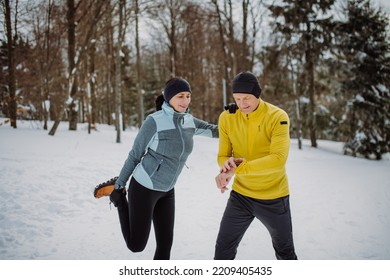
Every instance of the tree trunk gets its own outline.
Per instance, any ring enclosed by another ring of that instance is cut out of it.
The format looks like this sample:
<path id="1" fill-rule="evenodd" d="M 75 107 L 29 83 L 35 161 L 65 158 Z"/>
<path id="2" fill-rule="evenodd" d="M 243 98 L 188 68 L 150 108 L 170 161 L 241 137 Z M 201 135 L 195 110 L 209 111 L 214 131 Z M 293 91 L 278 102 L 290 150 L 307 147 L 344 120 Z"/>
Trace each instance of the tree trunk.
<path id="1" fill-rule="evenodd" d="M 144 119 L 144 109 L 143 100 L 142 85 L 141 64 L 140 48 L 139 43 L 139 28 L 138 24 L 139 8 L 138 0 L 135 0 L 135 12 L 136 34 L 136 38 L 135 42 L 136 46 L 136 61 L 137 83 L 137 89 L 138 103 L 137 122 L 139 128 L 142 124 Z"/>
<path id="2" fill-rule="evenodd" d="M 95 126 L 96 116 L 96 104 L 95 85 L 96 81 L 95 64 L 95 60 L 96 44 L 92 43 L 89 49 L 89 81 L 88 96 L 88 100 L 87 104 L 88 108 L 88 130 L 89 134 L 91 132 L 91 128 Z"/>
<path id="3" fill-rule="evenodd" d="M 228 55 L 226 51 L 227 50 L 227 46 L 224 34 L 224 31 L 221 14 L 217 0 L 212 0 L 212 2 L 216 8 L 216 12 L 218 20 L 218 27 L 219 35 L 221 43 L 221 50 L 223 55 L 224 71 L 224 78 L 227 84 L 222 85 L 226 87 L 224 88 L 229 88 L 230 83 L 229 68 Z M 228 103 L 225 99 L 224 102 Z"/>
<path id="4" fill-rule="evenodd" d="M 247 45 L 248 38 L 247 40 L 248 34 L 247 28 L 248 22 L 248 12 L 249 0 L 244 0 L 242 1 L 243 15 L 243 22 L 242 35 L 242 39 L 241 52 L 239 57 L 238 58 L 239 62 L 244 64 L 243 66 L 242 64 L 243 70 L 251 70 L 248 61 L 248 43 Z"/>
<path id="5" fill-rule="evenodd" d="M 7 39 L 8 61 L 8 71 L 9 75 L 8 79 L 9 95 L 10 99 L 9 100 L 9 108 L 10 124 L 12 128 L 17 128 L 17 109 L 16 94 L 15 59 L 15 51 L 12 30 L 11 16 L 10 1 L 8 0 L 4 0 L 5 12 L 4 10 L 5 15 L 6 25 Z"/>
<path id="6" fill-rule="evenodd" d="M 75 69 L 75 27 L 76 29 L 75 20 L 75 12 L 76 14 L 75 1 L 73 0 L 67 0 L 67 24 L 68 30 L 67 28 L 68 34 L 68 66 L 69 80 L 74 82 L 69 82 L 69 94 L 71 98 L 71 101 L 69 105 L 69 130 L 77 130 L 78 112 L 78 100 L 76 97 L 78 84 L 77 77 L 74 73 Z"/>
<path id="7" fill-rule="evenodd" d="M 49 135 L 54 136 L 57 129 L 60 123 L 60 117 L 58 117 L 55 121 L 49 133 Z M 61 115 L 63 114 L 59 114 L 57 115 Z"/>
<path id="8" fill-rule="evenodd" d="M 122 38 L 123 15 L 124 5 L 124 0 L 119 0 L 119 16 L 118 37 L 118 41 L 116 46 L 115 69 L 115 116 L 116 138 L 116 143 L 121 143 L 121 83 L 122 79 L 121 74 L 121 60 Z"/>
<path id="9" fill-rule="evenodd" d="M 229 45 L 228 49 L 231 68 L 232 70 L 233 76 L 237 74 L 238 70 L 238 63 L 237 61 L 238 57 L 235 45 L 235 34 L 234 30 L 233 13 L 232 1 L 228 0 L 228 7 L 229 11 L 227 20 L 228 20 L 229 33 L 228 34 L 229 41 Z"/>
<path id="10" fill-rule="evenodd" d="M 288 55 L 291 71 L 291 80 L 292 84 L 293 94 L 296 98 L 295 102 L 296 108 L 295 112 L 296 122 L 296 134 L 298 142 L 298 147 L 301 151 L 302 147 L 302 139 L 301 126 L 300 101 L 299 97 L 297 93 L 297 78 L 296 78 L 299 72 L 300 71 L 296 71 L 292 62 L 293 58 Z"/>
<path id="11" fill-rule="evenodd" d="M 44 45 L 44 49 L 46 49 L 45 58 L 45 62 L 40 62 L 41 68 L 40 66 L 41 72 L 41 92 L 43 107 L 43 115 L 44 123 L 43 127 L 46 131 L 48 128 L 48 123 L 50 103 L 48 103 L 49 99 L 50 85 L 49 80 L 50 82 L 50 72 L 48 64 L 50 60 L 51 54 L 50 50 L 51 48 L 50 44 L 51 30 L 51 26 L 52 12 L 53 4 L 52 0 L 49 0 L 48 3 L 47 12 L 45 38 Z"/>
<path id="12" fill-rule="evenodd" d="M 81 44 L 80 51 L 77 57 L 77 61 L 75 61 L 75 16 L 76 8 L 74 5 L 74 0 L 68 0 L 68 11 L 67 15 L 68 19 L 68 53 L 69 69 L 68 86 L 70 101 L 68 108 L 69 110 L 69 130 L 77 130 L 78 108 L 78 104 L 77 89 L 78 85 L 77 72 L 79 66 L 84 58 L 87 48 L 96 29 L 98 23 L 102 15 L 102 8 L 104 4 L 107 4 L 107 1 L 101 0 L 96 3 L 96 8 L 86 36 L 84 42 Z M 61 114 L 59 114 L 57 119 L 49 134 L 50 135 L 54 135 L 57 127 L 56 123 L 60 121 L 62 115 L 63 107 L 61 110 Z"/>
<path id="13" fill-rule="evenodd" d="M 314 53 L 312 42 L 311 28 L 310 23 L 307 23 L 307 27 L 306 44 L 306 66 L 308 81 L 308 87 L 309 101 L 310 99 L 309 106 L 309 119 L 310 117 L 309 124 L 311 144 L 312 147 L 317 147 L 316 134 L 316 123 L 315 100 L 314 77 L 314 56 L 313 51 Z"/>
<path id="14" fill-rule="evenodd" d="M 170 0 L 169 3 L 169 7 L 168 7 L 170 14 L 170 30 L 168 35 L 170 43 L 169 52 L 170 50 L 171 76 L 173 77 L 177 75 L 177 69 L 176 65 L 177 61 L 177 52 L 176 31 L 176 20 L 175 13 L 177 12 L 173 6 L 173 4 L 172 0 Z M 135 0 L 136 4 L 136 9 L 138 10 L 139 9 L 138 4 L 138 0 Z M 138 13 L 140 12 L 136 12 L 136 19 L 138 22 Z"/>
<path id="15" fill-rule="evenodd" d="M 112 104 L 112 95 L 113 91 L 112 80 L 112 74 L 114 70 L 114 64 L 115 64 L 113 60 L 114 52 L 114 46 L 113 48 L 114 43 L 112 21 L 112 15 L 110 14 L 105 24 L 108 26 L 107 31 L 107 36 L 106 34 L 107 39 L 106 46 L 106 52 L 108 55 L 107 59 L 108 59 L 106 70 L 106 81 L 107 79 L 106 88 L 106 94 L 105 99 L 106 109 L 103 111 L 107 112 L 107 123 L 108 125 L 112 125 L 112 114 L 114 110 L 113 111 Z"/>
<path id="16" fill-rule="evenodd" d="M 300 109 L 300 104 L 299 99 L 298 97 L 295 101 L 296 105 L 296 128 L 298 144 L 298 147 L 301 151 L 302 147 L 302 139 L 301 126 Z"/>

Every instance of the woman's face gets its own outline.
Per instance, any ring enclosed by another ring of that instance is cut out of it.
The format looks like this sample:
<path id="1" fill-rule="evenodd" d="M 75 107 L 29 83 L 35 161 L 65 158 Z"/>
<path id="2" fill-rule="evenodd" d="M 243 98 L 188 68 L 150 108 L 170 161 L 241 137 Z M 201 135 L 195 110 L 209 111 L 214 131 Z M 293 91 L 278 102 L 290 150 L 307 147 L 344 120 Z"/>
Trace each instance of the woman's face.
<path id="1" fill-rule="evenodd" d="M 188 108 L 191 101 L 191 93 L 189 92 L 181 92 L 177 94 L 169 100 L 169 103 L 174 110 L 181 113 L 184 113 L 187 109 Z"/>

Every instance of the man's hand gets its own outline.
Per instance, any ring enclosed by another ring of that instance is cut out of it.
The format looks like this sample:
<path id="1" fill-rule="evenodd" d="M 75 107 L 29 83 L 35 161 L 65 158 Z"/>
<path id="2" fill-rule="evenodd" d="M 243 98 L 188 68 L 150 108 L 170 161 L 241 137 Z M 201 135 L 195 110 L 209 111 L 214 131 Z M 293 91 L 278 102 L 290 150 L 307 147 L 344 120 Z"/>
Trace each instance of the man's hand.
<path id="1" fill-rule="evenodd" d="M 234 172 L 237 167 L 244 159 L 242 158 L 236 158 L 230 157 L 223 165 L 220 172 L 215 178 L 216 184 L 217 184 L 217 188 L 220 189 L 221 193 L 223 193 L 227 190 L 228 190 L 227 186 L 234 175 Z"/>
<path id="2" fill-rule="evenodd" d="M 221 193 L 223 193 L 227 190 L 228 190 L 227 186 L 229 183 L 234 174 L 234 170 L 232 171 L 233 170 L 226 172 L 222 172 L 218 174 L 215 178 L 216 184 L 217 184 L 217 188 L 220 189 Z"/>
<path id="3" fill-rule="evenodd" d="M 221 172 L 227 172 L 238 167 L 238 165 L 244 161 L 244 159 L 242 158 L 237 158 L 231 157 L 227 160 L 226 160 L 221 169 Z"/>

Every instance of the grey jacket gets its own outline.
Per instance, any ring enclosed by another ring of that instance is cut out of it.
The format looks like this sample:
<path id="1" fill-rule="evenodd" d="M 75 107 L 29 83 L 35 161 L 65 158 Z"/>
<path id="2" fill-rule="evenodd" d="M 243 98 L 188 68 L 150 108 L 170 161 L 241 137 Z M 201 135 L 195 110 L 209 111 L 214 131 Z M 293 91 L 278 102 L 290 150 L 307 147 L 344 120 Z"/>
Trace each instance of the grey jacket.
<path id="1" fill-rule="evenodd" d="M 162 109 L 148 116 L 143 123 L 134 141 L 133 147 L 130 151 L 121 171 L 118 179 L 116 183 L 116 188 L 125 185 L 131 175 L 143 186 L 149 189 L 166 192 L 170 190 L 174 187 L 178 177 L 181 172 L 186 161 L 193 148 L 193 135 L 201 135 L 218 138 L 218 127 L 196 118 L 188 113 L 181 113 L 175 112 L 171 106 L 164 102 Z"/>

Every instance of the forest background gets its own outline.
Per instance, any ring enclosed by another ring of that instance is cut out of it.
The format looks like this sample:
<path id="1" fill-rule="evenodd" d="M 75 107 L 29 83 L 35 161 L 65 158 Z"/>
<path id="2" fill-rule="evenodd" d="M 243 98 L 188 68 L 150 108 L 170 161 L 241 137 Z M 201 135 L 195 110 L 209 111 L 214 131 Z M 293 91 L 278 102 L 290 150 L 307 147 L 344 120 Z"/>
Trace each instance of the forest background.
<path id="1" fill-rule="evenodd" d="M 344 142 L 344 153 L 378 160 L 390 151 L 390 83 L 389 11 L 371 0 L 313 0 L 309 1 L 285 0 L 159 0 L 155 1 L 141 0 L 1 0 L 0 22 L 3 27 L 0 31 L 0 117 L 7 118 L 1 125 L 10 125 L 16 129 L 19 118 L 36 121 L 54 137 L 60 121 L 69 121 L 69 130 L 77 130 L 79 123 L 88 123 L 88 132 L 92 133 L 97 122 L 116 126 L 116 142 L 121 142 L 121 131 L 133 126 L 140 127 L 144 118 L 155 110 L 155 100 L 170 77 L 179 76 L 189 80 L 193 90 L 191 108 L 192 115 L 216 124 L 219 115 L 227 104 L 233 101 L 230 89 L 230 80 L 240 71 L 252 71 L 259 79 L 263 89 L 262 98 L 286 110 L 291 118 L 291 136 L 297 138 L 300 147 L 302 138 L 310 139 L 311 147 L 317 147 L 317 138 Z"/>

